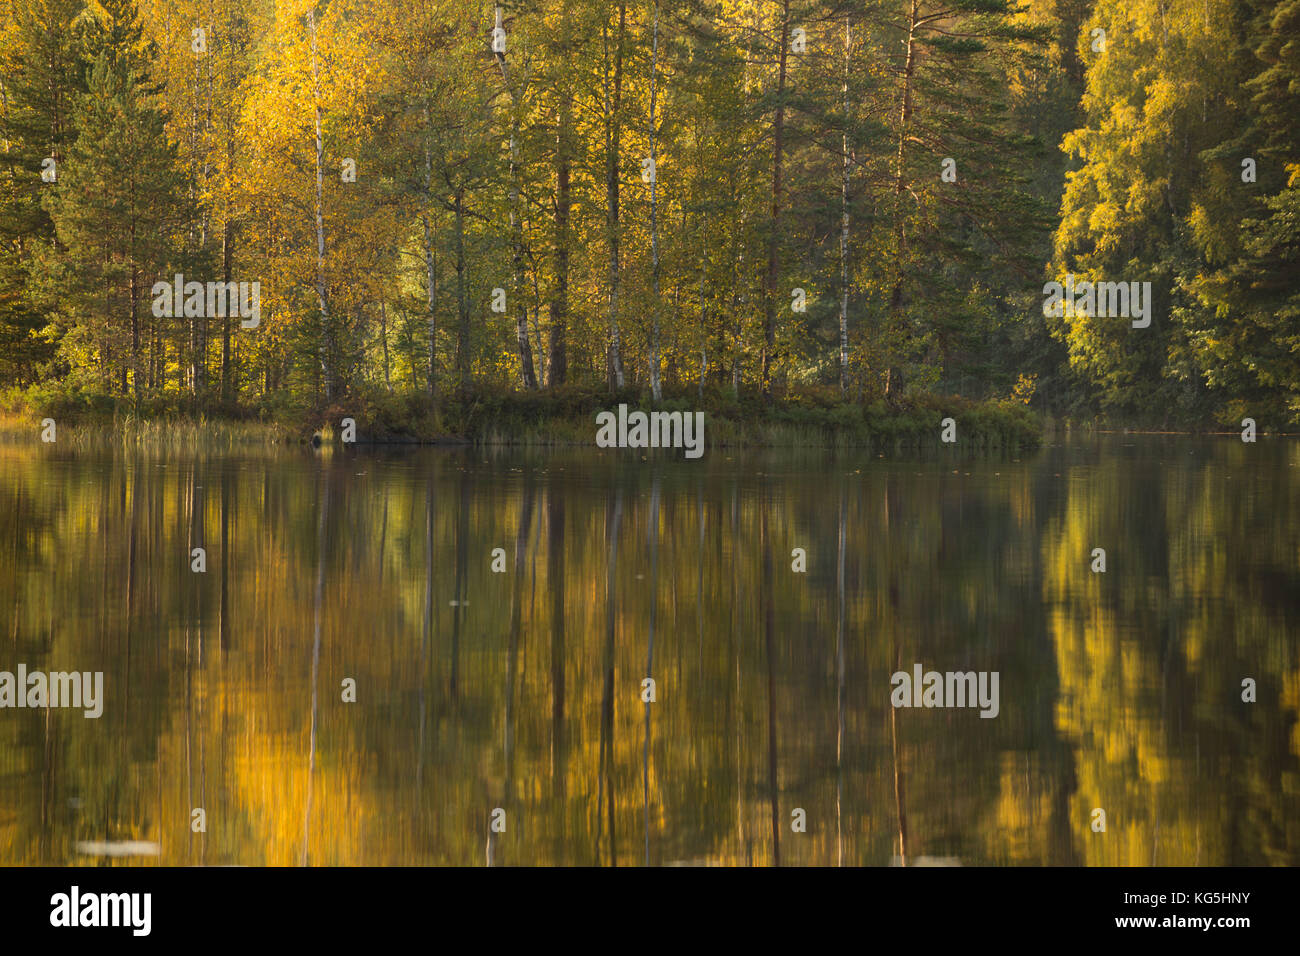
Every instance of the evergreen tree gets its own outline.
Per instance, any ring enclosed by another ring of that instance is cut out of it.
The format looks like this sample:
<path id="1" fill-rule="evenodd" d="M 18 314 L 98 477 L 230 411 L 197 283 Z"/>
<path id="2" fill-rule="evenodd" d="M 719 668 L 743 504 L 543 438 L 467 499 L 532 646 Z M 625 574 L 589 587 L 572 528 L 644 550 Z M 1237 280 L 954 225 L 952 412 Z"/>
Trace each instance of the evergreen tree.
<path id="1" fill-rule="evenodd" d="M 44 292 L 66 333 L 60 344 L 65 357 L 74 368 L 95 368 L 104 390 L 129 391 L 138 405 L 146 386 L 142 347 L 153 325 L 151 286 L 177 261 L 178 229 L 186 213 L 182 172 L 165 134 L 166 115 L 158 106 L 148 70 L 156 49 L 144 37 L 133 0 L 104 0 L 105 17 L 87 32 L 87 45 L 93 59 L 86 90 L 75 102 L 71 119 L 79 134 L 69 149 L 55 190 L 47 196 L 46 207 L 55 227 L 57 242 L 46 244 L 41 255 Z"/>
<path id="2" fill-rule="evenodd" d="M 42 195 L 55 187 L 67 149 L 76 134 L 71 115 L 74 101 L 85 89 L 86 63 L 82 39 L 82 0 L 16 0 L 0 16 L 0 380 L 28 384 L 37 377 L 40 367 L 54 356 L 54 342 L 39 334 L 49 320 L 30 284 L 29 270 L 35 245 L 53 238 L 53 224 L 41 202 Z"/>
<path id="3" fill-rule="evenodd" d="M 1225 413 L 1230 422 L 1249 416 L 1273 425 L 1300 423 L 1300 292 L 1295 281 L 1300 272 L 1300 42 L 1300 1 L 1270 0 L 1256 4 L 1240 45 L 1253 53 L 1247 64 L 1256 72 L 1243 87 L 1251 95 L 1242 132 L 1204 154 L 1217 170 L 1214 195 L 1196 219 L 1199 248 L 1212 267 L 1189 277 L 1186 284 L 1197 295 L 1196 308 L 1186 310 L 1194 351 L 1208 384 L 1226 402 Z"/>

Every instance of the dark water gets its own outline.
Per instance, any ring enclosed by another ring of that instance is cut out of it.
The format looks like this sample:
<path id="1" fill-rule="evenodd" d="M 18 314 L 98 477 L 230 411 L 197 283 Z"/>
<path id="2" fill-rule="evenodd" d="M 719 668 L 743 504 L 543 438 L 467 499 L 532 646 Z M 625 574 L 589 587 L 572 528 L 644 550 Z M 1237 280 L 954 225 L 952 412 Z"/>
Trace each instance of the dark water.
<path id="1" fill-rule="evenodd" d="M 103 671 L 103 716 L 55 709 L 0 709 L 0 863 L 331 864 L 887 864 L 896 859 L 984 864 L 1300 864 L 1300 445 L 1140 437 L 1069 441 L 1022 460 L 949 457 L 896 461 L 824 454 L 709 452 L 702 461 L 644 460 L 628 452 L 260 452 L 223 456 L 0 447 L 0 669 Z M 999 673 L 999 714 L 989 720 L 973 708 L 891 708 L 892 673 L 923 669 Z M 206 573 L 191 572 L 191 548 L 206 548 Z M 1106 549 L 1106 573 L 1091 572 L 1093 548 Z M 806 574 L 792 571 L 792 549 L 806 549 Z M 1243 678 L 1256 681 L 1256 702 L 1242 702 Z M 655 679 L 655 702 L 642 703 L 644 677 Z M 1094 807 L 1106 810 L 1106 832 L 1093 831 Z"/>

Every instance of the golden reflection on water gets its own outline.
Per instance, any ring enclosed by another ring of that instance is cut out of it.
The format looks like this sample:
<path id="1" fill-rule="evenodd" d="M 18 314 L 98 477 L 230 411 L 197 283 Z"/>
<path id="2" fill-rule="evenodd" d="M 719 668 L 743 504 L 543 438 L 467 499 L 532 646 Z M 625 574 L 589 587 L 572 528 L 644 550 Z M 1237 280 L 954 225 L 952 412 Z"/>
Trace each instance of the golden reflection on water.
<path id="1" fill-rule="evenodd" d="M 105 705 L 98 721 L 64 709 L 0 709 L 0 864 L 760 864 L 1300 864 L 1300 654 L 1300 449 L 1279 439 L 1259 443 L 1143 437 L 1068 442 L 1026 459 L 879 460 L 839 455 L 711 453 L 700 462 L 627 460 L 614 452 L 281 451 L 233 455 L 61 452 L 52 448 L 0 447 L 0 669 L 104 671 Z M 935 671 L 998 671 L 1001 710 L 891 708 L 891 673 L 919 665 Z M 1106 548 L 1107 573 L 1089 571 L 1096 547 Z M 207 572 L 190 571 L 195 547 L 206 549 Z M 1256 681 L 1256 703 L 1240 700 L 1245 677 Z M 1093 809 L 1105 809 L 1107 831 L 1092 832 Z M 792 571 L 794 548 L 805 549 L 807 572 Z M 643 678 L 654 678 L 655 702 L 643 703 Z"/>

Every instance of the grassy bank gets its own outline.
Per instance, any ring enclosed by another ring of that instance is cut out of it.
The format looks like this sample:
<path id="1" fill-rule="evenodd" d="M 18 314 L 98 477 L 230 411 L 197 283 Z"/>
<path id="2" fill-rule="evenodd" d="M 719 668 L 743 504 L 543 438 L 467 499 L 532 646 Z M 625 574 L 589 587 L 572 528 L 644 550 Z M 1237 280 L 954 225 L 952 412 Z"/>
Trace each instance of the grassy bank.
<path id="1" fill-rule="evenodd" d="M 57 447 L 79 450 L 115 446 L 143 446 L 162 449 L 185 449 L 199 447 L 215 452 L 296 441 L 292 430 L 270 422 L 214 420 L 203 417 L 169 416 L 152 420 L 144 420 L 128 415 L 68 419 L 54 418 Z M 9 443 L 41 441 L 45 427 L 42 423 L 52 417 L 41 412 L 0 411 L 0 441 Z"/>
<path id="2" fill-rule="evenodd" d="M 615 393 L 573 390 L 555 394 L 465 395 L 445 402 L 438 415 L 450 432 L 476 442 L 530 444 L 593 444 L 596 430 L 595 414 L 626 404 L 630 410 L 704 412 L 706 442 L 709 447 L 861 447 L 883 452 L 898 452 L 939 445 L 940 423 L 946 417 L 955 418 L 959 445 L 987 450 L 1031 448 L 1039 444 L 1041 425 L 1025 406 L 925 396 L 896 409 L 879 402 L 868 404 L 841 401 L 838 392 L 807 392 L 783 397 L 769 405 L 757 396 L 738 399 L 725 392 L 671 396 L 656 404 L 638 392 Z"/>
<path id="3" fill-rule="evenodd" d="M 956 421 L 958 447 L 984 451 L 1019 451 L 1038 446 L 1043 422 L 1022 404 L 922 395 L 893 408 L 882 401 L 862 403 L 843 401 L 836 389 L 806 390 L 766 403 L 758 396 L 737 397 L 721 390 L 668 395 L 658 404 L 634 389 L 613 393 L 600 389 L 567 386 L 538 392 L 456 391 L 433 403 L 424 395 L 361 394 L 323 408 L 234 409 L 219 415 L 197 416 L 181 408 L 151 408 L 138 415 L 127 402 L 50 400 L 43 394 L 11 397 L 0 423 L 0 438 L 37 437 L 44 419 L 55 419 L 61 441 L 181 446 L 198 442 L 216 448 L 317 440 L 328 443 L 340 440 L 343 419 L 355 421 L 357 442 L 459 443 L 538 446 L 594 445 L 597 413 L 625 403 L 630 410 L 704 412 L 707 447 L 858 447 L 881 453 L 903 453 L 940 445 L 941 421 L 949 416 Z"/>

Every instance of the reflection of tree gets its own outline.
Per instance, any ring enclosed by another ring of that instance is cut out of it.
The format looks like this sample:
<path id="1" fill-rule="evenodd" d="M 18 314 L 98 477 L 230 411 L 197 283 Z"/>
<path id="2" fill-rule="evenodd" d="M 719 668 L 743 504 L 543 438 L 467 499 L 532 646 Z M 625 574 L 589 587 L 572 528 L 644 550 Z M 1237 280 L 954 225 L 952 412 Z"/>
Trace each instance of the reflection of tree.
<path id="1" fill-rule="evenodd" d="M 774 645 L 773 548 L 768 529 L 769 490 L 765 487 L 760 494 L 760 543 L 763 580 L 761 590 L 763 610 L 764 654 L 767 677 L 767 696 L 768 783 L 771 814 L 772 842 L 772 861 L 774 866 L 780 866 L 780 815 L 778 805 L 777 732 Z"/>
<path id="2" fill-rule="evenodd" d="M 1078 783 L 1068 811 L 1080 855 L 1088 864 L 1214 865 L 1295 861 L 1295 798 L 1286 796 L 1285 777 L 1295 775 L 1284 731 L 1295 720 L 1279 694 L 1293 665 L 1286 652 L 1300 578 L 1283 555 L 1296 553 L 1298 530 L 1286 515 L 1296 507 L 1296 493 L 1276 478 L 1286 470 L 1234 462 L 1241 449 L 1219 447 L 1162 474 L 1148 474 L 1118 454 L 1104 454 L 1083 484 L 1071 481 L 1063 509 L 1044 531 L 1044 595 L 1059 666 L 1061 690 L 1056 722 L 1074 746 Z M 1109 567 L 1105 575 L 1089 573 L 1089 552 L 1105 543 Z M 1243 675 L 1259 681 L 1259 703 L 1245 705 L 1239 697 Z M 1106 810 L 1107 832 L 1095 835 L 1088 826 L 1095 807 Z M 1234 466 L 1231 485 L 1224 480 L 1223 464 Z"/>
<path id="3" fill-rule="evenodd" d="M 837 723 L 836 740 L 836 792 L 835 805 L 836 827 L 836 864 L 844 866 L 843 823 L 842 817 L 843 799 L 843 756 L 845 721 L 845 649 L 844 645 L 845 599 L 845 498 L 842 482 L 839 489 L 837 541 L 837 560 L 836 591 L 837 601 L 836 622 Z"/>
<path id="4" fill-rule="evenodd" d="M 1156 469 L 1104 455 L 1075 473 L 1071 458 L 944 467 L 912 461 L 869 465 L 742 458 L 719 474 L 675 463 L 599 465 L 558 452 L 488 461 L 440 452 L 354 457 L 140 455 L 71 463 L 7 449 L 0 458 L 0 507 L 19 518 L 0 527 L 0 606 L 14 609 L 0 664 L 105 670 L 107 707 L 98 723 L 62 711 L 0 713 L 0 862 L 68 862 L 78 839 L 157 839 L 168 863 L 336 863 L 481 863 L 488 847 L 495 863 L 619 863 L 618 835 L 637 834 L 638 860 L 882 864 L 898 853 L 900 809 L 906 814 L 906 857 L 957 856 L 967 863 L 1296 861 L 1294 718 L 1300 675 L 1287 635 L 1295 625 L 1296 496 L 1283 467 L 1247 469 L 1225 452 Z M 994 721 L 959 712 L 890 709 L 889 674 L 911 664 L 1002 672 L 1002 714 Z M 206 539 L 209 574 L 190 573 L 187 547 Z M 1109 833 L 1094 839 L 1087 827 L 1092 806 L 1107 807 Z M 660 679 L 651 709 L 634 706 L 643 675 Z M 1106 543 L 1111 571 L 1088 574 L 1089 550 Z M 491 572 L 491 550 L 514 541 L 506 575 Z M 1260 704 L 1239 705 L 1240 677 L 1258 679 Z M 209 831 L 190 840 L 189 810 L 203 802 Z M 493 839 L 487 824 L 494 806 L 507 809 L 507 831 Z M 789 572 L 792 547 L 807 549 L 808 574 Z M 790 808 L 807 810 L 808 832 L 788 831 Z M 357 679 L 357 704 L 339 701 L 341 678 Z"/>
<path id="5" fill-rule="evenodd" d="M 511 568 L 511 593 L 505 675 L 503 734 L 504 778 L 501 788 L 501 802 L 491 806 L 505 809 L 507 820 L 515 816 L 517 827 L 520 813 L 516 812 L 514 785 L 515 781 L 515 738 L 516 722 L 515 713 L 520 651 L 523 634 L 523 588 L 525 580 L 524 570 L 527 566 L 527 542 L 532 523 L 535 486 L 530 476 L 523 480 L 523 491 L 515 539 L 514 559 Z M 487 839 L 486 860 L 489 867 L 502 862 L 497 831 L 490 826 Z"/>
<path id="6" fill-rule="evenodd" d="M 622 509 L 622 488 L 617 488 L 608 496 L 605 523 L 605 556 L 606 560 L 605 601 L 606 616 L 602 660 L 602 690 L 599 741 L 596 828 L 596 861 L 600 862 L 600 847 L 605 820 L 602 810 L 608 814 L 608 859 L 611 866 L 617 866 L 616 816 L 613 765 L 615 703 L 615 643 L 617 612 L 616 595 L 617 561 L 619 542 L 619 527 Z"/>
<path id="7" fill-rule="evenodd" d="M 433 617 L 433 586 L 434 582 L 433 543 L 434 484 L 431 478 L 427 478 L 425 484 L 425 519 L 424 528 L 425 582 L 419 660 L 417 755 L 415 786 L 417 795 L 422 792 L 425 751 L 427 670 L 427 660 Z M 458 569 L 455 593 L 456 607 L 453 612 L 453 624 L 452 657 L 454 662 L 458 654 L 459 607 L 462 594 L 459 570 L 459 557 L 461 549 L 461 526 L 457 527 L 457 559 Z M 454 698 L 454 676 L 450 695 Z M 386 529 L 387 510 L 385 506 L 384 525 Z"/>
<path id="8" fill-rule="evenodd" d="M 547 574 L 551 613 L 550 671 L 552 706 L 551 755 L 552 799 L 562 806 L 566 802 L 567 752 L 565 745 L 565 611 L 564 533 L 565 511 L 561 488 L 553 487 L 547 490 L 548 565 Z M 562 858 L 567 832 L 565 818 L 561 816 L 554 835 L 556 858 Z"/>
<path id="9" fill-rule="evenodd" d="M 644 673 L 647 678 L 654 678 L 654 647 L 658 600 L 659 499 L 660 486 L 657 474 L 652 482 L 647 528 L 649 543 L 650 576 L 647 657 Z M 644 863 L 650 865 L 650 788 L 649 784 L 651 735 L 651 718 L 652 702 L 647 694 L 644 705 L 643 767 Z"/>
<path id="10" fill-rule="evenodd" d="M 313 611 L 313 640 L 311 660 L 309 758 L 304 816 L 304 833 L 301 862 L 305 867 L 309 861 L 311 808 L 312 804 L 312 788 L 316 759 L 317 729 L 319 708 L 318 693 L 326 551 L 326 530 L 328 522 L 332 468 L 322 468 L 322 475 L 319 483 L 317 537 L 317 565 Z"/>

